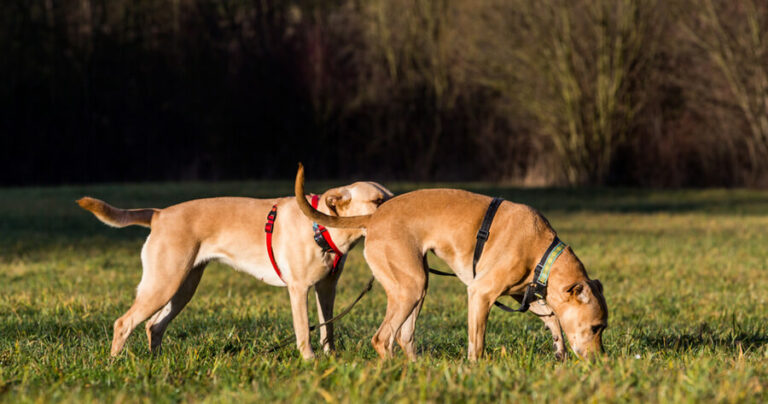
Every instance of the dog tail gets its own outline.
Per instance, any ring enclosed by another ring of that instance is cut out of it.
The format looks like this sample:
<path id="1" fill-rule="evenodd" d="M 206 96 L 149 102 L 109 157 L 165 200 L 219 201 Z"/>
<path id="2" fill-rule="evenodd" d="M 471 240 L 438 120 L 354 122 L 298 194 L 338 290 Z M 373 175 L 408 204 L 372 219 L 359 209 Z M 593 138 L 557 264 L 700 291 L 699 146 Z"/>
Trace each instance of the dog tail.
<path id="1" fill-rule="evenodd" d="M 327 227 L 342 228 L 366 228 L 371 215 L 353 216 L 330 216 L 318 211 L 310 205 L 305 196 L 304 189 L 304 170 L 303 165 L 299 163 L 298 171 L 296 176 L 295 185 L 295 194 L 297 203 L 301 211 L 310 219 L 315 222 Z"/>
<path id="2" fill-rule="evenodd" d="M 76 201 L 80 207 L 91 212 L 101 221 L 109 226 L 121 228 L 131 225 L 137 225 L 147 227 L 151 227 L 151 222 L 154 214 L 160 210 L 154 209 L 131 209 L 129 210 L 116 208 L 100 200 L 89 197 L 84 197 Z"/>

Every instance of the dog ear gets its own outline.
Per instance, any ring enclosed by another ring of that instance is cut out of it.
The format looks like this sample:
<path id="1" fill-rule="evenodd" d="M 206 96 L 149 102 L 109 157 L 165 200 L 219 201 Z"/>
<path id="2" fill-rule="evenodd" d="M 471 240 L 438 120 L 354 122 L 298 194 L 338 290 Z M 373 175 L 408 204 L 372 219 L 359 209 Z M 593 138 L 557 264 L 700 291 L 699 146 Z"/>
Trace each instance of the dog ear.
<path id="1" fill-rule="evenodd" d="M 592 280 L 593 285 L 595 285 L 595 286 L 601 295 L 603 294 L 603 286 L 601 282 L 597 279 L 593 279 L 595 280 Z"/>
<path id="2" fill-rule="evenodd" d="M 344 188 L 333 190 L 328 192 L 325 197 L 325 202 L 328 207 L 334 214 L 338 215 L 338 210 L 350 202 L 351 198 L 350 191 Z"/>
<path id="3" fill-rule="evenodd" d="M 568 293 L 574 298 L 580 302 L 585 304 L 589 302 L 589 296 L 587 292 L 587 288 L 585 288 L 584 282 L 577 282 L 568 287 L 566 291 Z"/>

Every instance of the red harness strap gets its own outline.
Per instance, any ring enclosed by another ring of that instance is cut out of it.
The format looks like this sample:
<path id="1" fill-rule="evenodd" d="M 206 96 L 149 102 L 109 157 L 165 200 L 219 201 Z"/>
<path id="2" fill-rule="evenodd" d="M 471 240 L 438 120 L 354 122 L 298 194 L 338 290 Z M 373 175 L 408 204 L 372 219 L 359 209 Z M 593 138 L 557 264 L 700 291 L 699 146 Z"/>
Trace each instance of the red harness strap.
<path id="1" fill-rule="evenodd" d="M 334 243 L 329 233 L 325 227 L 317 223 L 313 223 L 314 238 L 316 242 L 323 250 L 323 251 L 335 253 L 331 275 L 335 273 L 338 267 L 339 262 L 343 256 L 343 254 Z M 312 195 L 312 206 L 316 209 L 318 205 L 319 197 L 318 195 Z"/>
<path id="2" fill-rule="evenodd" d="M 331 274 L 335 273 L 343 254 L 334 243 L 329 233 L 325 227 L 313 222 L 314 237 L 315 241 L 324 251 L 335 253 Z M 267 221 L 265 226 L 266 240 L 266 245 L 269 257 L 272 265 L 279 278 L 285 282 L 282 277 L 282 274 L 275 260 L 272 245 L 272 235 L 277 213 L 277 204 L 273 206 L 267 217 Z M 317 208 L 319 197 L 316 195 L 312 195 L 312 204 L 313 208 Z"/>
<path id="3" fill-rule="evenodd" d="M 265 226 L 266 240 L 266 245 L 269 257 L 272 265 L 279 278 L 284 281 L 280 270 L 275 260 L 272 247 L 272 234 L 274 229 L 274 225 L 277 213 L 277 205 L 273 205 L 271 210 L 267 217 L 267 222 Z"/>

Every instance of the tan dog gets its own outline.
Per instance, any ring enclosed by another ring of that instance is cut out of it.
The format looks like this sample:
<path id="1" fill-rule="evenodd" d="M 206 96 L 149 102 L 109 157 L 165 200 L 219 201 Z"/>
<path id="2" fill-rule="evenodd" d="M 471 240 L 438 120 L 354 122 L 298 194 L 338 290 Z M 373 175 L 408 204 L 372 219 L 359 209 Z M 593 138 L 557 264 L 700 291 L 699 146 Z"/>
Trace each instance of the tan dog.
<path id="1" fill-rule="evenodd" d="M 122 210 L 86 196 L 77 203 L 106 224 L 116 227 L 135 225 L 152 227 L 141 253 L 143 272 L 132 307 L 115 322 L 111 353 L 114 357 L 120 352 L 129 335 L 138 324 L 147 319 L 146 329 L 151 351 L 159 351 L 165 330 L 193 296 L 208 261 L 218 260 L 274 286 L 288 286 L 298 349 L 306 360 L 315 357 L 309 342 L 307 302 L 308 288 L 315 286 L 319 321 L 324 322 L 332 317 L 336 285 L 344 259 L 331 277 L 333 254 L 323 252 L 315 241 L 312 223 L 299 211 L 293 198 L 263 199 L 228 197 L 193 200 L 163 209 Z M 347 186 L 331 189 L 321 196 L 318 208 L 325 213 L 340 215 L 368 215 L 393 194 L 381 185 L 370 182 L 358 182 Z M 345 254 L 365 233 L 359 229 L 328 229 L 334 243 Z M 282 280 L 272 267 L 265 244 L 265 223 L 268 214 L 275 203 L 279 207 L 273 233 L 273 254 L 282 274 Z M 332 324 L 321 327 L 321 340 L 325 352 L 333 350 L 333 333 Z"/>
<path id="2" fill-rule="evenodd" d="M 532 282 L 534 268 L 556 235 L 543 215 L 528 206 L 507 202 L 502 203 L 490 229 L 490 236 L 477 266 L 477 275 L 473 279 L 472 264 L 477 232 L 492 198 L 460 190 L 444 189 L 418 190 L 392 198 L 370 215 L 351 217 L 333 217 L 313 209 L 303 197 L 304 171 L 300 165 L 296 179 L 295 190 L 299 207 L 312 220 L 328 227 L 343 228 L 366 228 L 365 257 L 375 277 L 385 289 L 388 301 L 385 318 L 372 340 L 373 346 L 382 358 L 392 357 L 395 338 L 410 359 L 415 359 L 414 338 L 415 322 L 423 303 L 428 283 L 425 256 L 429 250 L 446 262 L 468 287 L 468 331 L 469 335 L 468 358 L 476 361 L 482 354 L 489 310 L 498 297 L 509 294 L 521 300 L 525 287 Z M 575 353 L 583 357 L 591 357 L 603 351 L 601 336 L 607 324 L 607 308 L 599 281 L 589 279 L 583 265 L 570 248 L 566 248 L 552 266 L 547 289 L 546 304 L 531 303 L 531 311 L 541 316 L 555 337 L 559 358 L 565 354 L 560 331 L 561 324 Z"/>

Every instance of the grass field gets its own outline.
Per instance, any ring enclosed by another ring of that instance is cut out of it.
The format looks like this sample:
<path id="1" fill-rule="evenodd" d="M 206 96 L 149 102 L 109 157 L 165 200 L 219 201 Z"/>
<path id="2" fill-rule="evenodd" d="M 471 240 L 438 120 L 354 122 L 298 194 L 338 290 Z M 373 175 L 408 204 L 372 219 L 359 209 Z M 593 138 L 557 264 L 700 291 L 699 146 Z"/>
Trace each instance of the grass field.
<path id="1" fill-rule="evenodd" d="M 555 362 L 549 334 L 533 315 L 511 315 L 494 309 L 490 316 L 485 360 L 473 364 L 466 361 L 466 294 L 464 285 L 454 279 L 431 277 L 427 300 L 417 325 L 417 343 L 422 359 L 411 364 L 401 355 L 389 362 L 379 362 L 369 342 L 384 313 L 385 296 L 379 285 L 338 325 L 339 347 L 337 355 L 303 363 L 293 346 L 271 354 L 260 353 L 291 332 L 290 309 L 286 289 L 270 287 L 220 264 L 210 265 L 192 302 L 168 329 L 162 355 L 154 359 L 149 353 L 142 325 L 130 338 L 125 351 L 116 360 L 109 357 L 112 322 L 128 308 L 141 275 L 139 251 L 148 230 L 140 228 L 110 229 L 73 204 L 77 197 L 88 194 L 122 207 L 161 207 L 188 199 L 218 195 L 270 196 L 291 194 L 291 183 L 240 182 L 211 184 L 195 183 L 11 189 L 0 190 L 0 401 L 184 401 L 413 402 L 487 402 L 491 400 L 600 401 L 681 401 L 756 402 L 768 399 L 768 278 L 765 265 L 768 258 L 768 193 L 751 191 L 526 190 L 470 184 L 456 186 L 529 204 L 541 210 L 587 266 L 590 276 L 602 280 L 610 312 L 609 327 L 603 337 L 609 358 L 593 365 L 578 361 Z M 338 308 L 354 298 L 370 276 L 359 246 L 351 255 L 339 284 Z M 397 193 L 415 188 L 415 184 L 390 184 Z M 308 190 L 321 191 L 331 184 L 309 183 Z"/>

